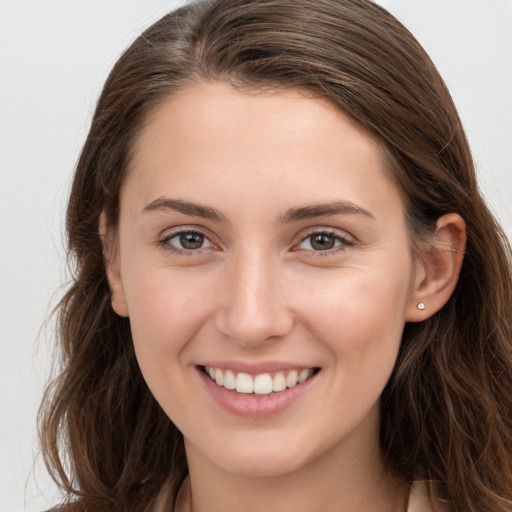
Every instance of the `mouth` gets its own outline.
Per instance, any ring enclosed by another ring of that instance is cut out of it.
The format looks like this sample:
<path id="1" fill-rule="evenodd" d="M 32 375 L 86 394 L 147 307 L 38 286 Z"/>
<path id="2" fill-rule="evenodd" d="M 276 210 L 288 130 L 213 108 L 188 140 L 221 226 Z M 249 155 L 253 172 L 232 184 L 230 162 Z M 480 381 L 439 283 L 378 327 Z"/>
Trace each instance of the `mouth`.
<path id="1" fill-rule="evenodd" d="M 268 373 L 262 373 L 255 375 L 242 372 L 236 372 L 232 370 L 207 366 L 203 366 L 202 369 L 207 376 L 220 387 L 245 395 L 262 396 L 275 395 L 289 389 L 295 388 L 309 379 L 321 370 L 317 367 L 286 370 Z"/>

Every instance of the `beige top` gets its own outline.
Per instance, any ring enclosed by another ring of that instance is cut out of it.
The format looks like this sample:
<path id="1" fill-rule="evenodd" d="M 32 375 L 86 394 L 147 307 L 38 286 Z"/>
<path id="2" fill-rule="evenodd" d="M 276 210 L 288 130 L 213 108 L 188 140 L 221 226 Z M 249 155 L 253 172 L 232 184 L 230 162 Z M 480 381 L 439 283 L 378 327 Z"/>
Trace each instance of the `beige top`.
<path id="1" fill-rule="evenodd" d="M 429 485 L 429 481 L 418 481 L 413 481 L 411 488 L 408 505 L 407 512 L 447 512 L 448 508 L 443 504 L 441 502 L 434 499 L 434 503 L 430 500 L 428 491 Z"/>

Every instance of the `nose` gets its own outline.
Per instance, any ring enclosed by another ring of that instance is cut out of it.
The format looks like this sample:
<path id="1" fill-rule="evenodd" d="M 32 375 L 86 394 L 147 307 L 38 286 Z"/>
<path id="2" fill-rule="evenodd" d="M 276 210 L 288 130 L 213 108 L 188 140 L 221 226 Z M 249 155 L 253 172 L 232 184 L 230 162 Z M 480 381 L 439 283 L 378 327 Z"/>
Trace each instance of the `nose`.
<path id="1" fill-rule="evenodd" d="M 286 301 L 286 290 L 285 281 L 277 263 L 270 255 L 254 254 L 249 255 L 240 254 L 229 266 L 226 270 L 225 281 L 219 293 L 220 303 L 215 319 L 216 329 L 222 335 L 243 346 L 254 347 L 280 339 L 291 331 L 293 327 L 293 315 Z"/>

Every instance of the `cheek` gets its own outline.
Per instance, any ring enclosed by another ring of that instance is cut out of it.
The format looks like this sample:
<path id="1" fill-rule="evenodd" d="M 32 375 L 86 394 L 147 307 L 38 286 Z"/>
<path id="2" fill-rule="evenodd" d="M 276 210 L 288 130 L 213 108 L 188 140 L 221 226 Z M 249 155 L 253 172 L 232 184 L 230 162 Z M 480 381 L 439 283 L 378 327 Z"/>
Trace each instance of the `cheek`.
<path id="1" fill-rule="evenodd" d="M 212 301 L 208 294 L 208 287 L 196 287 L 188 278 L 161 268 L 157 270 L 148 268 L 130 280 L 126 292 L 134 349 L 140 370 L 152 394 L 166 412 L 177 424 L 181 425 L 182 415 L 190 406 L 190 393 L 183 370 L 188 366 L 190 342 L 201 328 L 208 314 L 205 307 Z"/>
<path id="2" fill-rule="evenodd" d="M 208 313 L 207 309 L 213 300 L 212 287 L 205 283 L 201 286 L 197 286 L 197 280 L 191 280 L 187 272 L 181 273 L 172 272 L 164 268 L 147 268 L 139 272 L 129 281 L 125 290 L 133 339 L 138 358 L 141 365 L 145 363 L 159 365 L 163 362 L 172 364 L 174 360 L 164 356 L 180 354 L 199 329 Z"/>
<path id="3" fill-rule="evenodd" d="M 311 311 L 309 329 L 313 337 L 321 342 L 330 354 L 330 363 L 325 368 L 326 377 L 329 382 L 332 393 L 332 402 L 330 406 L 335 413 L 333 421 L 339 423 L 339 429 L 345 428 L 346 417 L 354 425 L 363 420 L 368 411 L 377 406 L 382 392 L 390 377 L 397 359 L 404 323 L 404 309 L 405 295 L 396 285 L 375 290 L 375 286 L 368 282 L 351 280 L 348 290 L 333 289 L 323 297 L 310 297 L 309 307 Z"/>
<path id="4" fill-rule="evenodd" d="M 322 340 L 340 365 L 350 360 L 353 369 L 362 374 L 368 369 L 368 374 L 380 368 L 386 374 L 390 373 L 395 362 L 398 351 L 405 322 L 406 307 L 409 294 L 409 281 L 401 275 L 383 272 L 386 277 L 355 272 L 330 280 L 329 286 L 322 292 L 318 291 L 306 295 L 307 303 L 303 303 L 302 310 L 308 311 L 307 322 L 308 328 L 316 338 Z"/>

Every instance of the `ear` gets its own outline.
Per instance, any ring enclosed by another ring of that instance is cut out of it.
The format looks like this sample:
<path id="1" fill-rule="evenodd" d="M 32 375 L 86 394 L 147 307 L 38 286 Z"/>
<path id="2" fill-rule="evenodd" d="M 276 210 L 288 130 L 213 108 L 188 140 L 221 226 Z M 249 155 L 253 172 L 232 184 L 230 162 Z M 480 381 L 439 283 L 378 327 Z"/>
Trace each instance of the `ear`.
<path id="1" fill-rule="evenodd" d="M 99 233 L 103 247 L 103 255 L 107 278 L 111 292 L 111 302 L 113 310 L 119 315 L 125 317 L 129 317 L 120 270 L 119 258 L 117 249 L 118 243 L 113 233 L 108 228 L 108 223 L 105 211 L 101 212 L 99 224 Z"/>
<path id="2" fill-rule="evenodd" d="M 436 232 L 432 241 L 422 252 L 421 257 L 417 263 L 416 277 L 413 291 L 406 315 L 406 320 L 412 322 L 423 321 L 441 309 L 451 296 L 457 283 L 464 255 L 466 243 L 466 224 L 460 215 L 452 213 L 443 216 L 437 220 Z"/>

